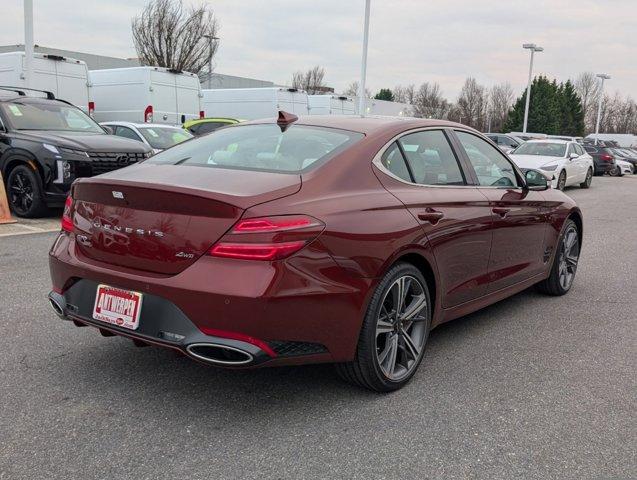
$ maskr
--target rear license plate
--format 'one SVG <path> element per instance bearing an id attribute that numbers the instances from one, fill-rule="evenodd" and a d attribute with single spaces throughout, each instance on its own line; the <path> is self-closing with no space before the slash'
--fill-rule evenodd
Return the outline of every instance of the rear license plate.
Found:
<path id="1" fill-rule="evenodd" d="M 97 320 L 133 330 L 138 329 L 142 302 L 142 295 L 141 293 L 120 289 L 106 285 L 98 284 L 93 314 L 93 318 Z"/>

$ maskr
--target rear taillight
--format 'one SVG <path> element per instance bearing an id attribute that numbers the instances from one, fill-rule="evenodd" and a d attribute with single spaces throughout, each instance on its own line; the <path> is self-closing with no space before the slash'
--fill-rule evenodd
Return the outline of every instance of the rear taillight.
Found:
<path id="1" fill-rule="evenodd" d="M 600 159 L 607 162 L 612 162 L 614 159 L 614 157 L 608 154 L 602 154 L 601 156 L 600 154 Z"/>
<path id="2" fill-rule="evenodd" d="M 323 230 L 325 226 L 322 222 L 312 217 L 301 215 L 292 215 L 288 216 L 279 216 L 242 219 L 209 250 L 209 254 L 213 256 L 249 260 L 273 261 L 288 257 L 302 249 L 316 238 Z"/>
<path id="3" fill-rule="evenodd" d="M 62 218 L 61 223 L 61 227 L 63 231 L 69 232 L 73 232 L 74 228 L 72 217 L 72 213 L 73 203 L 72 197 L 69 195 L 66 199 Z"/>
<path id="4" fill-rule="evenodd" d="M 199 118 L 201 119 L 205 118 L 205 110 L 204 112 L 203 110 L 199 112 Z"/>
<path id="5" fill-rule="evenodd" d="M 148 105 L 145 110 L 144 113 L 144 122 L 149 123 L 151 123 L 153 120 L 153 107 L 152 105 Z"/>
<path id="6" fill-rule="evenodd" d="M 95 104 L 93 101 L 89 101 L 88 104 L 88 113 L 90 117 L 93 117 L 95 108 Z"/>

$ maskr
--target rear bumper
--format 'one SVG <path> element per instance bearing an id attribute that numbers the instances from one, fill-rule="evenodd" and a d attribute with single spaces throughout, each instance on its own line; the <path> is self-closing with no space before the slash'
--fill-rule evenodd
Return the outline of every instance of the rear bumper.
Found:
<path id="1" fill-rule="evenodd" d="M 595 173 L 607 173 L 611 171 L 614 167 L 615 166 L 615 162 L 608 162 L 595 160 L 594 163 Z"/>
<path id="2" fill-rule="evenodd" d="M 172 276 L 145 274 L 96 262 L 83 256 L 75 246 L 74 236 L 62 232 L 50 250 L 50 269 L 54 289 L 65 304 L 64 316 L 78 324 L 87 324 L 108 332 L 178 350 L 200 361 L 190 348 L 192 344 L 207 343 L 226 345 L 248 352 L 255 360 L 241 367 L 347 361 L 353 358 L 364 312 L 373 281 L 353 278 L 343 271 L 330 256 L 310 247 L 284 262 L 238 261 L 204 256 L 179 274 Z M 96 288 L 101 283 L 143 293 L 143 305 L 138 329 L 133 331 L 92 319 Z"/>

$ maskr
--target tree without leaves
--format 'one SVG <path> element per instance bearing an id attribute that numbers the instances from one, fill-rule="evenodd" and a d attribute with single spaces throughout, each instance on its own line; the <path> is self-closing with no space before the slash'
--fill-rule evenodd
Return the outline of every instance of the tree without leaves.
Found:
<path id="1" fill-rule="evenodd" d="M 498 132 L 502 131 L 506 122 L 509 112 L 513 105 L 515 99 L 513 89 L 508 82 L 493 86 L 489 92 L 488 111 L 488 122 L 490 122 L 491 131 Z"/>
<path id="2" fill-rule="evenodd" d="M 219 29 L 219 25 L 211 9 L 206 4 L 198 7 L 185 8 L 181 0 L 152 0 L 144 9 L 141 14 L 132 20 L 132 31 L 134 44 L 141 64 L 146 65 L 165 67 L 176 71 L 186 71 L 198 74 L 202 73 L 216 53 L 218 46 L 218 40 L 209 41 L 209 37 L 216 37 Z"/>
<path id="3" fill-rule="evenodd" d="M 600 85 L 600 81 L 593 72 L 582 72 L 577 78 L 574 83 L 574 86 L 581 100 L 585 123 L 585 127 L 587 131 L 594 131 L 597 111 L 597 107 L 599 99 Z"/>
<path id="4" fill-rule="evenodd" d="M 352 81 L 348 86 L 342 93 L 343 93 L 343 95 L 354 97 L 358 96 L 359 85 L 358 81 Z M 371 91 L 367 88 L 365 88 L 365 97 L 367 98 L 371 98 Z"/>
<path id="5" fill-rule="evenodd" d="M 448 113 L 450 106 L 443 96 L 440 87 L 438 83 L 432 83 L 424 82 L 414 94 L 412 101 L 414 116 L 424 118 L 432 118 L 445 119 Z"/>
<path id="6" fill-rule="evenodd" d="M 326 92 L 322 87 L 325 87 L 324 81 L 325 69 L 319 66 L 316 66 L 304 72 L 300 71 L 293 73 L 292 80 L 292 87 L 297 89 L 304 90 L 309 94 L 318 94 Z"/>
<path id="7" fill-rule="evenodd" d="M 485 123 L 486 106 L 488 101 L 485 87 L 479 85 L 474 78 L 470 77 L 466 79 L 462 88 L 456 104 L 458 119 L 461 123 L 477 129 L 484 129 Z"/>

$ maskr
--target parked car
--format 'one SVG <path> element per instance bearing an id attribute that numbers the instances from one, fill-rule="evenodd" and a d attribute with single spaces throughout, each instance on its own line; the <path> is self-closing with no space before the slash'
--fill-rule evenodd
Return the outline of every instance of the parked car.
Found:
<path id="1" fill-rule="evenodd" d="M 549 136 L 546 134 L 541 133 L 523 132 L 509 132 L 507 135 L 513 136 L 523 140 L 524 141 L 526 141 L 534 139 L 545 139 Z"/>
<path id="2" fill-rule="evenodd" d="M 603 142 L 599 144 L 584 143 L 583 147 L 589 155 L 593 158 L 594 164 L 594 175 L 603 175 L 614 169 L 615 165 L 615 157 L 610 147 L 605 146 Z"/>
<path id="3" fill-rule="evenodd" d="M 282 112 L 278 119 L 238 124 L 175 146 L 138 165 L 90 179 L 77 180 L 66 204 L 61 231 L 49 254 L 53 288 L 49 297 L 55 313 L 79 326 L 88 324 L 104 332 L 132 338 L 138 345 L 152 344 L 174 349 L 200 362 L 227 368 L 334 362 L 343 378 L 373 390 L 390 391 L 404 386 L 414 374 L 421 362 L 430 329 L 533 286 L 551 295 L 564 295 L 574 283 L 582 237 L 582 215 L 572 198 L 550 188 L 543 173 L 533 170 L 524 173 L 479 132 L 459 124 L 435 120 L 312 115 L 301 119 Z"/>
<path id="4" fill-rule="evenodd" d="M 538 169 L 552 177 L 552 186 L 562 191 L 566 186 L 578 185 L 582 188 L 590 188 L 594 170 L 593 158 L 585 152 L 583 147 L 574 141 L 554 140 L 529 140 L 520 146 L 510 154 L 510 158 L 522 169 Z"/>
<path id="5" fill-rule="evenodd" d="M 615 167 L 609 173 L 610 176 L 622 176 L 626 174 L 633 174 L 634 172 L 632 164 L 623 160 L 617 158 Z"/>
<path id="6" fill-rule="evenodd" d="M 183 124 L 183 128 L 189 131 L 193 136 L 198 136 L 210 133 L 222 127 L 238 123 L 241 120 L 229 118 L 203 118 L 188 121 Z"/>
<path id="7" fill-rule="evenodd" d="M 179 127 L 161 124 L 156 124 L 144 123 L 140 124 L 129 122 L 103 122 L 101 125 L 111 131 L 114 135 L 142 142 L 152 149 L 153 153 L 157 153 L 189 139 L 194 137 L 190 132 Z"/>
<path id="8" fill-rule="evenodd" d="M 98 122 L 113 121 L 125 121 L 137 123 L 159 123 L 173 125 L 180 125 L 189 120 L 205 117 L 201 102 L 202 93 L 198 76 L 192 73 L 175 71 L 160 67 L 143 66 L 139 67 L 93 70 L 89 72 L 92 98 L 95 103 L 94 117 Z"/>
<path id="9" fill-rule="evenodd" d="M 70 103 L 56 99 L 52 92 L 41 92 L 42 96 L 36 91 L 30 91 L 22 88 L 0 87 L 0 168 L 6 185 L 10 207 L 18 217 L 36 217 L 45 214 L 48 207 L 63 206 L 71 185 L 75 179 L 100 174 L 142 161 L 151 155 L 150 149 L 143 143 L 108 135 L 106 131 L 81 110 Z"/>
<path id="10" fill-rule="evenodd" d="M 577 136 L 557 135 L 547 135 L 547 139 L 561 140 L 577 142 L 578 143 L 583 143 L 583 137 Z"/>
<path id="11" fill-rule="evenodd" d="M 92 114 L 95 105 L 90 98 L 89 91 L 88 68 L 84 61 L 74 59 L 56 55 L 35 53 L 33 59 L 33 76 L 30 86 L 26 82 L 26 74 L 24 70 L 24 61 L 25 53 L 21 51 L 0 54 L 0 85 L 8 85 L 23 88 L 29 87 L 40 90 L 52 92 L 56 98 L 65 100 L 82 109 L 87 113 Z"/>
<path id="12" fill-rule="evenodd" d="M 485 135 L 495 143 L 497 144 L 500 149 L 506 153 L 509 153 L 520 145 L 524 141 L 517 139 L 512 136 L 504 134 L 496 133 L 486 133 Z"/>
<path id="13" fill-rule="evenodd" d="M 637 172 L 637 152 L 631 149 L 627 148 L 618 148 L 614 149 L 611 149 L 613 153 L 617 158 L 621 160 L 629 163 L 633 166 L 633 170 Z"/>

